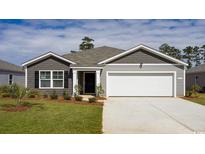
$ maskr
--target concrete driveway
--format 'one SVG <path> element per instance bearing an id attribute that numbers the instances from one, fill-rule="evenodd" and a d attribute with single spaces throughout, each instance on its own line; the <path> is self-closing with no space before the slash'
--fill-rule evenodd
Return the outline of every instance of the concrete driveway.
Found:
<path id="1" fill-rule="evenodd" d="M 179 98 L 152 98 L 146 97 L 148 98 L 140 97 L 110 97 L 105 103 L 103 113 L 103 132 L 106 133 L 205 133 L 205 107 Z"/>

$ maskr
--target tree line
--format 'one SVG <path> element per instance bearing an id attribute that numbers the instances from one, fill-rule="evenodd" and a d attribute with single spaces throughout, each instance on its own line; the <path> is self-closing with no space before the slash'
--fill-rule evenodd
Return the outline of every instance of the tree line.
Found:
<path id="1" fill-rule="evenodd" d="M 169 44 L 165 43 L 159 47 L 159 51 L 165 54 L 173 57 L 177 59 L 182 60 L 188 63 L 188 67 L 186 68 L 189 68 L 200 65 L 205 63 L 205 45 L 199 46 L 188 46 L 181 50 L 177 48 L 173 47 L 175 46 L 170 46 Z"/>

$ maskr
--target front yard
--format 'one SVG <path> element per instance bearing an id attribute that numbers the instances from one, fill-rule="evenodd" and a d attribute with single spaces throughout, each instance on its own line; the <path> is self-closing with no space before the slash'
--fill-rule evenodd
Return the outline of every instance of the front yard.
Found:
<path id="1" fill-rule="evenodd" d="M 201 93 L 199 93 L 199 97 L 182 97 L 185 99 L 199 104 L 204 105 L 205 105 L 205 94 Z"/>
<path id="2" fill-rule="evenodd" d="M 31 103 L 31 108 L 25 111 L 17 112 L 10 112 L 1 110 L 6 106 L 14 104 L 14 100 L 9 98 L 0 98 L 0 134 L 59 134 L 95 134 L 102 133 L 102 106 L 98 105 L 85 104 L 81 103 L 82 104 L 69 103 L 65 101 L 52 100 L 38 99 L 34 99 L 24 100 Z"/>

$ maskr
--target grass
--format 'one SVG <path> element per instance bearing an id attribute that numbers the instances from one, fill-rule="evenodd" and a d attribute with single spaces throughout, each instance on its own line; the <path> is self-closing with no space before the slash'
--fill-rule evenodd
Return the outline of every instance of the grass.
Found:
<path id="1" fill-rule="evenodd" d="M 203 105 L 205 105 L 205 94 L 201 93 L 199 93 L 199 97 L 194 97 L 196 98 L 192 97 L 194 98 L 190 97 L 184 97 L 184 99 L 197 103 Z"/>
<path id="2" fill-rule="evenodd" d="M 0 134 L 95 134 L 102 133 L 102 106 L 92 105 L 88 105 L 69 103 L 60 103 L 56 100 L 49 100 L 37 99 L 29 100 L 30 103 L 32 103 L 32 108 L 28 110 L 20 112 L 8 112 L 1 110 L 5 105 L 14 104 L 14 100 L 7 98 L 0 98 Z"/>

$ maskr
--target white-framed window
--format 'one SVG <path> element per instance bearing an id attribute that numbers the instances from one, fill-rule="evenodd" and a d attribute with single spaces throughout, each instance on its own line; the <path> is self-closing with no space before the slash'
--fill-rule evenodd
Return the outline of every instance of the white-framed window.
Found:
<path id="1" fill-rule="evenodd" d="M 9 74 L 8 77 L 8 84 L 11 85 L 13 84 L 13 74 Z"/>
<path id="2" fill-rule="evenodd" d="M 64 88 L 64 70 L 40 70 L 39 73 L 39 88 L 42 89 L 60 89 Z"/>

